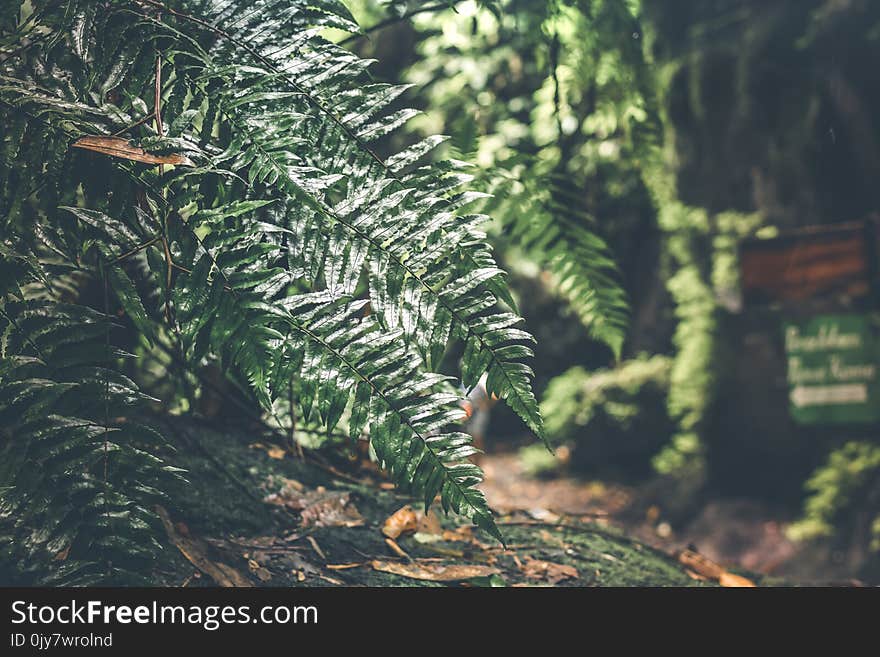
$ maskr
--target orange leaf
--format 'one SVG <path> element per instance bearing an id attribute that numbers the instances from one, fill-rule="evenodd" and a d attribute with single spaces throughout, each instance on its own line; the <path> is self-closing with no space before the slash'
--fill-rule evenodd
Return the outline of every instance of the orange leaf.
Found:
<path id="1" fill-rule="evenodd" d="M 725 568 L 701 554 L 692 550 L 682 550 L 678 555 L 678 561 L 688 569 L 702 578 L 716 581 L 723 587 L 755 587 L 754 583 L 748 579 L 728 572 Z"/>
<path id="2" fill-rule="evenodd" d="M 401 535 L 408 532 L 415 532 L 419 524 L 419 517 L 411 505 L 405 505 L 399 509 L 386 519 L 382 528 L 382 532 L 387 538 L 396 539 Z"/>
<path id="3" fill-rule="evenodd" d="M 750 580 L 746 578 L 726 571 L 719 579 L 720 586 L 725 587 L 755 587 L 756 585 Z"/>
<path id="4" fill-rule="evenodd" d="M 107 136 L 89 135 L 81 138 L 72 144 L 73 148 L 89 150 L 113 157 L 155 165 L 180 165 L 193 166 L 193 162 L 187 157 L 181 154 L 156 155 L 148 153 L 141 148 L 134 145 L 124 138 Z"/>

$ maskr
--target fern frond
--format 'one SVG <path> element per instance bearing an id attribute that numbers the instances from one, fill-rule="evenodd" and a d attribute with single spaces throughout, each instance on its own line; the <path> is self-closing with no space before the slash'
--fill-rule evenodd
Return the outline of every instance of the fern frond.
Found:
<path id="1" fill-rule="evenodd" d="M 4 341 L 0 370 L 0 451 L 0 531 L 12 540 L 11 557 L 22 561 L 21 572 L 33 572 L 38 582 L 56 585 L 87 585 L 99 582 L 145 583 L 144 576 L 154 565 L 162 548 L 156 537 L 163 532 L 151 507 L 170 503 L 163 491 L 178 472 L 144 450 L 164 439 L 150 427 L 126 418 L 148 401 L 131 380 L 116 371 L 112 361 L 127 355 L 105 341 L 110 319 L 82 306 L 41 301 L 7 301 L 0 310 Z M 55 562 L 58 566 L 47 570 L 43 564 Z"/>
<path id="2" fill-rule="evenodd" d="M 517 341 L 521 334 L 504 328 L 487 329 L 479 322 L 494 304 L 502 272 L 491 265 L 475 276 L 476 288 L 457 293 L 446 285 L 474 272 L 480 234 L 469 220 L 457 212 L 476 197 L 456 190 L 470 179 L 450 168 L 449 163 L 411 169 L 428 150 L 423 145 L 395 157 L 391 166 L 378 156 L 370 143 L 388 134 L 414 114 L 409 110 L 383 111 L 405 88 L 364 86 L 361 76 L 368 63 L 311 32 L 291 32 L 292 42 L 284 42 L 285 30 L 272 14 L 280 2 L 254 7 L 246 21 L 230 17 L 229 3 L 206 3 L 204 9 L 212 20 L 209 30 L 219 37 L 217 49 L 228 57 L 237 55 L 254 60 L 248 67 L 225 66 L 204 74 L 220 77 L 225 105 L 217 113 L 235 126 L 225 154 L 240 155 L 227 166 L 246 168 L 248 181 L 277 188 L 303 205 L 298 224 L 318 244 L 302 243 L 300 251 L 329 259 L 315 272 L 331 273 L 326 284 L 351 292 L 365 263 L 371 273 L 371 301 L 390 329 L 402 324 L 409 339 L 424 347 L 428 366 L 435 365 L 427 356 L 441 352 L 451 334 L 471 345 L 462 382 L 470 388 L 487 369 L 493 393 L 506 400 L 536 434 L 544 435 L 539 413 L 529 384 L 530 369 L 519 361 L 531 352 Z M 333 205 L 323 195 L 342 179 L 336 191 L 345 197 Z M 298 159 L 290 150 L 295 139 L 310 144 Z M 319 11 L 334 12 L 336 3 L 318 3 Z M 343 23 L 349 20 L 347 13 L 336 16 Z M 475 303 L 467 294 L 482 297 Z"/>
<path id="3" fill-rule="evenodd" d="M 359 29 L 340 0 L 239 0 L 110 0 L 33 3 L 32 23 L 45 38 L 21 41 L 31 30 L 19 16 L 3 15 L 0 52 L 16 52 L 0 62 L 0 121 L 9 126 L 0 143 L 0 221 L 18 249 L 37 261 L 47 280 L 43 294 L 54 313 L 68 286 L 58 279 L 98 268 L 137 333 L 152 341 L 170 342 L 191 368 L 214 359 L 235 382 L 245 382 L 268 415 L 296 389 L 295 411 L 332 429 L 346 418 L 350 435 L 359 436 L 367 426 L 376 453 L 399 482 L 494 532 L 490 511 L 476 487 L 481 471 L 466 461 L 474 449 L 454 427 L 461 415 L 446 379 L 434 373 L 453 338 L 464 343 L 460 380 L 470 388 L 487 372 L 487 388 L 508 403 L 540 437 L 544 430 L 530 381 L 531 336 L 518 326 L 519 316 L 498 308 L 499 300 L 513 308 L 512 300 L 479 226 L 486 218 L 466 210 L 482 196 L 464 190 L 471 178 L 454 162 L 423 163 L 440 140 L 433 138 L 388 155 L 388 137 L 415 112 L 398 107 L 406 86 L 369 83 L 365 72 L 370 63 L 323 38 L 328 26 L 356 33 Z M 72 147 L 81 138 L 120 138 L 146 153 L 183 156 L 157 170 L 136 159 Z M 148 303 L 140 291 L 146 289 L 159 303 Z M 96 351 L 96 362 L 112 357 Z"/>
<path id="4" fill-rule="evenodd" d="M 607 244 L 597 231 L 594 220 L 583 207 L 583 200 L 565 181 L 551 175 L 531 180 L 501 180 L 495 191 L 503 208 L 499 211 L 504 227 L 512 242 L 524 249 L 528 255 L 553 275 L 555 289 L 564 298 L 593 338 L 607 345 L 616 358 L 620 358 L 629 322 L 629 306 L 617 266 Z"/>

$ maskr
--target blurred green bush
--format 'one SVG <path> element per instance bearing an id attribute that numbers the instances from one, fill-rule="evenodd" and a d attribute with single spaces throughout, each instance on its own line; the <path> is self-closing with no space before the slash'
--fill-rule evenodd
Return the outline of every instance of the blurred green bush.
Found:
<path id="1" fill-rule="evenodd" d="M 859 441 L 852 441 L 833 451 L 824 465 L 817 469 L 807 482 L 806 486 L 809 496 L 805 504 L 803 518 L 789 528 L 789 536 L 796 540 L 806 540 L 835 537 L 841 542 L 861 551 L 880 552 L 880 445 Z"/>
<path id="2" fill-rule="evenodd" d="M 667 400 L 671 378 L 672 362 L 667 356 L 656 355 L 651 357 L 643 356 L 625 362 L 614 368 L 591 373 L 580 367 L 570 369 L 550 382 L 541 402 L 541 410 L 546 422 L 547 435 L 554 446 L 567 448 L 571 469 L 593 472 L 601 471 L 629 477 L 642 477 L 652 473 L 652 458 L 672 437 L 676 427 L 667 410 Z M 535 450 L 526 448 L 523 452 L 524 467 L 534 472 L 545 469 L 554 463 L 546 458 L 539 458 Z"/>

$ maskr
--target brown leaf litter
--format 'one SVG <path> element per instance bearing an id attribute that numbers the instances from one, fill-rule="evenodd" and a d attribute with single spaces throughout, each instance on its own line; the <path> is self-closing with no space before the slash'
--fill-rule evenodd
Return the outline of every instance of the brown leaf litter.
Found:
<path id="1" fill-rule="evenodd" d="M 329 491 L 320 486 L 310 492 L 299 482 L 286 478 L 279 492 L 270 494 L 263 499 L 267 503 L 285 507 L 300 513 L 302 527 L 358 527 L 364 524 L 363 518 L 350 498 L 350 493 L 343 491 Z"/>

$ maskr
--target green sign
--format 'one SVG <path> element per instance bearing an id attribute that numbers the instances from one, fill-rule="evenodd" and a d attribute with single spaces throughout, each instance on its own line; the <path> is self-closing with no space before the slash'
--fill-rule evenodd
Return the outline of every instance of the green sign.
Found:
<path id="1" fill-rule="evenodd" d="M 880 342 L 866 315 L 830 315 L 814 317 L 805 321 L 785 323 L 784 334 L 791 415 L 795 421 L 804 424 L 840 424 L 871 423 L 880 421 Z"/>

